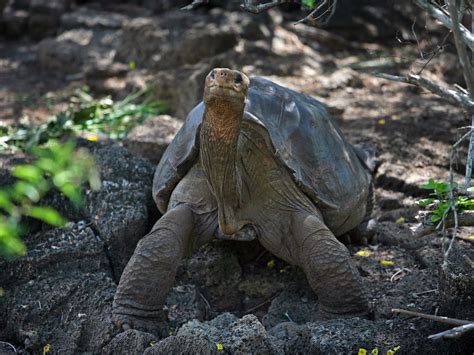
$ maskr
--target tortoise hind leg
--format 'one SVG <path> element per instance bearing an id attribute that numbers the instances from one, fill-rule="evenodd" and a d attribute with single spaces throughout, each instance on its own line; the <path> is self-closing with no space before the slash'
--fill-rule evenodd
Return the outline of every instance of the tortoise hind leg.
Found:
<path id="1" fill-rule="evenodd" d="M 293 215 L 292 225 L 293 235 L 297 247 L 296 254 L 296 259 L 305 272 L 309 283 L 319 298 L 321 316 L 325 318 L 334 318 L 347 316 L 368 315 L 369 311 L 367 297 L 363 287 L 361 278 L 345 246 L 339 242 L 318 216 L 302 212 L 298 212 Z"/>
<path id="2" fill-rule="evenodd" d="M 150 233 L 141 239 L 136 248 L 121 277 L 113 302 L 113 321 L 122 331 L 130 328 L 143 329 L 161 335 L 166 331 L 164 321 L 166 317 L 162 309 L 168 292 L 174 282 L 176 271 L 182 258 L 189 250 L 194 227 L 194 216 L 190 208 L 184 205 L 180 205 L 170 210 L 163 215 L 154 226 Z"/>

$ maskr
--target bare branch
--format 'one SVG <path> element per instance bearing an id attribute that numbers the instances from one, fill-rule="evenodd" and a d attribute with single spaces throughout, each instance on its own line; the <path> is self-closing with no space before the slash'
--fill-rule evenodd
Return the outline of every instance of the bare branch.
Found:
<path id="1" fill-rule="evenodd" d="M 474 324 L 473 322 L 465 320 L 463 320 L 452 318 L 441 316 L 437 316 L 408 310 L 400 309 L 392 309 L 392 313 L 397 314 L 401 314 L 418 317 L 435 321 L 448 324 L 459 326 L 470 324 Z"/>
<path id="2" fill-rule="evenodd" d="M 453 29 L 453 24 L 451 18 L 443 11 L 439 8 L 430 3 L 426 0 L 414 0 L 415 4 L 425 10 L 431 15 L 441 22 L 444 26 L 451 30 Z M 459 28 L 463 40 L 470 49 L 474 52 L 474 35 L 467 29 L 463 26 L 461 24 Z"/>
<path id="3" fill-rule="evenodd" d="M 429 57 L 425 62 L 418 72 L 415 74 L 420 75 L 423 71 L 431 61 L 434 58 L 439 54 L 442 49 L 444 49 L 444 45 L 446 41 L 449 37 L 452 31 L 450 29 L 443 38 L 441 42 L 437 45 L 436 49 L 433 51 Z"/>
<path id="4" fill-rule="evenodd" d="M 209 0 L 192 0 L 194 1 L 190 4 L 186 6 L 181 8 L 181 10 L 193 10 L 198 7 L 204 4 L 210 3 L 209 2 Z"/>
<path id="5" fill-rule="evenodd" d="M 373 73 L 374 76 L 385 79 L 393 81 L 401 82 L 414 85 L 426 89 L 431 92 L 441 97 L 447 101 L 455 105 L 460 105 L 469 113 L 474 114 L 474 101 L 465 94 L 457 90 L 451 89 L 441 86 L 435 82 L 415 74 L 409 74 L 405 77 L 399 76 L 383 73 Z"/>
<path id="6" fill-rule="evenodd" d="M 435 334 L 429 336 L 428 339 L 434 340 L 443 339 L 450 339 L 457 338 L 466 333 L 467 332 L 474 330 L 474 323 L 471 323 L 463 325 Z"/>
<path id="7" fill-rule="evenodd" d="M 318 17 L 314 18 L 314 16 L 323 6 L 327 4 L 328 0 L 323 0 L 321 3 L 306 16 L 294 24 L 295 25 L 302 23 L 311 24 L 313 25 L 316 24 L 322 25 L 327 23 L 330 18 L 332 17 L 335 11 L 337 4 L 337 0 L 332 0 L 327 9 L 321 14 Z M 329 14 L 327 15 L 325 20 L 321 22 L 318 20 L 320 19 L 328 13 L 329 11 Z"/>
<path id="8" fill-rule="evenodd" d="M 270 2 L 255 5 L 252 0 L 244 0 L 242 4 L 239 6 L 246 11 L 254 14 L 258 14 L 264 11 L 266 11 L 283 3 L 294 2 L 291 0 L 274 0 Z"/>
<path id="9" fill-rule="evenodd" d="M 468 54 L 463 42 L 460 27 L 462 26 L 459 20 L 458 9 L 456 5 L 456 0 L 449 0 L 448 7 L 452 22 L 452 28 L 454 40 L 457 51 L 460 64 L 463 69 L 463 73 L 466 84 L 472 98 L 474 98 L 474 76 Z"/>
<path id="10" fill-rule="evenodd" d="M 420 223 L 413 228 L 414 237 L 419 238 L 424 236 L 435 232 L 437 225 L 430 223 Z M 467 211 L 458 214 L 458 226 L 474 226 L 474 213 Z M 455 223 L 454 219 L 450 218 L 446 220 L 446 228 L 453 227 Z M 472 242 L 472 241 L 466 238 L 459 238 L 467 241 Z"/>

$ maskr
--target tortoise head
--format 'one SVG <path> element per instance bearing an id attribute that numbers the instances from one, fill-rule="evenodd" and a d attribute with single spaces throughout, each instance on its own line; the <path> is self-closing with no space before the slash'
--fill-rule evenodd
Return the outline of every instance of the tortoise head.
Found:
<path id="1" fill-rule="evenodd" d="M 231 103 L 244 104 L 249 84 L 249 78 L 241 72 L 225 68 L 215 68 L 208 74 L 205 81 L 204 96 L 204 102 L 206 105 L 210 104 L 214 101 L 220 101 L 222 100 Z"/>

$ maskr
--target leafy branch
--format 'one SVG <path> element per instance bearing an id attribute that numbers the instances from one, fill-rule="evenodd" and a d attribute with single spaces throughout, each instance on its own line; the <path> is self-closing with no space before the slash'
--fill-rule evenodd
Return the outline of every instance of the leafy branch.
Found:
<path id="1" fill-rule="evenodd" d="M 128 131 L 149 117 L 166 111 L 166 107 L 163 103 L 147 98 L 148 90 L 144 89 L 128 96 L 120 101 L 115 101 L 110 97 L 99 99 L 93 98 L 86 89 L 78 89 L 73 95 L 66 110 L 49 118 L 47 122 L 40 125 L 24 124 L 14 128 L 4 127 L 0 127 L 0 133 L 5 133 L 0 139 L 0 149 L 15 148 L 28 150 L 35 146 L 45 143 L 50 139 L 59 139 L 67 135 L 71 136 L 85 132 L 104 134 L 113 139 L 123 139 Z M 137 102 L 138 98 L 145 99 L 141 102 Z"/>
<path id="2" fill-rule="evenodd" d="M 31 151 L 35 158 L 32 163 L 15 166 L 12 170 L 12 175 L 18 179 L 13 185 L 0 188 L 0 255 L 8 257 L 26 254 L 26 247 L 19 237 L 27 231 L 23 222 L 25 217 L 30 217 L 41 221 L 53 226 L 60 227 L 66 223 L 66 219 L 55 209 L 41 204 L 41 200 L 51 189 L 57 189 L 67 197 L 74 204 L 80 206 L 83 202 L 81 187 L 87 181 L 92 189 L 98 189 L 100 185 L 99 175 L 92 156 L 84 149 L 75 150 L 75 144 L 72 140 L 60 145 L 59 141 L 52 140 L 43 148 L 37 146 L 33 147 Z"/>

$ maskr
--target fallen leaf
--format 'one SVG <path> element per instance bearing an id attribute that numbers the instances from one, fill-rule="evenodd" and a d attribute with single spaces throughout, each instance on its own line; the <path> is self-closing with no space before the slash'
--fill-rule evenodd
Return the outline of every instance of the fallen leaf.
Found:
<path id="1" fill-rule="evenodd" d="M 362 250 L 358 251 L 355 255 L 363 257 L 368 257 L 372 255 L 371 251 L 367 250 Z"/>
<path id="2" fill-rule="evenodd" d="M 271 259 L 273 260 L 271 260 L 268 262 L 267 263 L 267 267 L 271 269 L 275 267 L 275 260 Z"/>
<path id="3" fill-rule="evenodd" d="M 382 118 L 378 120 L 377 123 L 377 124 L 381 125 L 385 125 L 386 124 L 386 120 L 383 118 Z"/>
<path id="4" fill-rule="evenodd" d="M 404 217 L 400 217 L 394 222 L 397 224 L 402 224 L 406 222 L 404 221 L 406 221 Z"/>
<path id="5" fill-rule="evenodd" d="M 44 355 L 50 352 L 51 348 L 51 344 L 47 343 L 49 344 L 46 344 L 43 348 L 43 355 Z"/>
<path id="6" fill-rule="evenodd" d="M 86 139 L 93 142 L 97 142 L 99 139 L 100 138 L 96 135 L 88 135 L 87 134 Z"/>
<path id="7" fill-rule="evenodd" d="M 367 354 L 367 350 L 363 348 L 359 348 L 358 353 L 358 355 L 365 355 Z"/>
<path id="8" fill-rule="evenodd" d="M 216 343 L 217 350 L 223 350 L 224 348 L 222 344 L 220 343 Z"/>
<path id="9" fill-rule="evenodd" d="M 381 265 L 386 266 L 391 266 L 396 264 L 393 261 L 389 260 L 383 260 L 383 259 L 379 261 Z"/>

